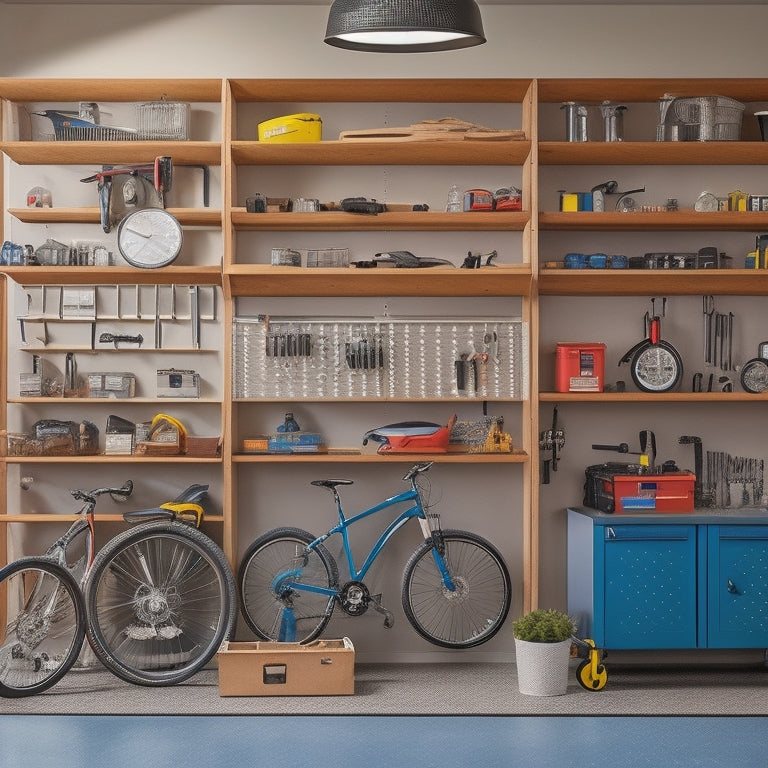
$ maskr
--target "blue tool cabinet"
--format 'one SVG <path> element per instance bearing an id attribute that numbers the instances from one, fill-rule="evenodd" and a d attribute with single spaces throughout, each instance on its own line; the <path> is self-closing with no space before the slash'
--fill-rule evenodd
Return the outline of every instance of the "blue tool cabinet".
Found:
<path id="1" fill-rule="evenodd" d="M 698 511 L 692 514 L 615 515 L 584 508 L 568 508 L 568 612 L 579 621 L 578 634 L 594 639 L 597 646 L 606 649 L 623 649 L 768 648 L 768 510 Z"/>

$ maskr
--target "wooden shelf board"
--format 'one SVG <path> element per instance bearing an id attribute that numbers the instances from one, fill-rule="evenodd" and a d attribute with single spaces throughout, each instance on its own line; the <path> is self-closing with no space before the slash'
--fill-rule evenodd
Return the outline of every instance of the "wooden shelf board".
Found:
<path id="1" fill-rule="evenodd" d="M 166 99 L 170 101 L 214 102 L 218 104 L 222 97 L 222 80 L 217 78 L 162 79 L 154 78 L 1 78 L 0 83 L 0 98 L 18 102 L 48 101 L 55 102 L 78 102 L 86 98 L 93 101 L 116 102 L 150 101 Z"/>
<path id="2" fill-rule="evenodd" d="M 768 142 L 724 142 L 540 142 L 538 148 L 539 165 L 700 165 L 762 165 L 768 163 Z"/>
<path id="3" fill-rule="evenodd" d="M 159 405 L 170 403 L 175 404 L 210 404 L 221 405 L 222 401 L 208 398 L 152 398 L 144 397 L 122 398 L 74 397 L 28 397 L 20 398 L 9 397 L 7 401 L 10 404 L 40 405 L 51 404 L 105 405 L 111 408 L 133 404 L 145 404 L 149 403 Z M 46 349 L 37 349 L 38 354 Z"/>
<path id="4" fill-rule="evenodd" d="M 257 141 L 233 141 L 231 147 L 233 163 L 241 165 L 418 165 L 522 165 L 531 153 L 531 142 L 527 140 L 517 141 L 400 141 L 337 141 L 289 144 L 261 143 Z"/>
<path id="5" fill-rule="evenodd" d="M 297 268 L 254 265 L 234 265 L 226 269 L 225 279 L 233 296 L 492 296 L 529 295 L 531 282 L 530 268 L 527 264 L 516 267 L 491 267 L 475 270 L 468 270 L 444 268 L 363 270 L 351 268 Z"/>
<path id="6" fill-rule="evenodd" d="M 342 211 L 307 213 L 266 213 L 262 214 L 248 213 L 242 208 L 233 208 L 231 216 L 232 224 L 237 230 L 246 231 L 427 231 L 523 231 L 530 221 L 530 213 L 525 211 L 517 212 L 472 212 L 452 213 L 427 211 L 405 212 L 386 212 L 375 215 L 354 214 Z"/>
<path id="7" fill-rule="evenodd" d="M 540 295 L 591 296 L 631 296 L 651 294 L 662 295 L 765 295 L 768 291 L 768 270 L 725 269 L 713 270 L 593 270 L 545 269 L 540 272 L 538 279 L 538 290 Z"/>
<path id="8" fill-rule="evenodd" d="M 287 79 L 231 79 L 229 83 L 233 98 L 238 102 L 278 102 L 291 101 L 326 102 L 441 102 L 452 103 L 521 102 L 530 88 L 531 79 L 495 78 L 483 79 L 463 78 L 427 79 L 417 77 L 409 79 L 329 79 L 323 78 Z"/>
<path id="9" fill-rule="evenodd" d="M 293 395 L 280 398 L 233 398 L 232 403 L 254 405 L 270 403 L 284 403 L 291 402 L 314 403 L 360 402 L 371 403 L 371 397 L 338 397 L 334 398 L 324 397 L 312 397 L 304 398 Z M 510 398 L 482 397 L 456 397 L 448 395 L 444 397 L 418 397 L 418 403 L 441 403 L 445 402 L 452 403 L 460 402 L 465 404 L 476 403 L 523 403 L 524 399 Z M 376 399 L 389 403 L 413 403 L 415 399 L 403 397 L 392 398 L 384 396 Z"/>
<path id="10" fill-rule="evenodd" d="M 103 463 L 139 464 L 146 463 L 160 463 L 219 464 L 223 461 L 221 457 L 154 456 L 116 455 L 108 455 L 100 454 L 93 456 L 7 456 L 3 459 L 10 464 L 51 464 L 72 463 L 76 464 Z"/>
<path id="11" fill-rule="evenodd" d="M 157 156 L 171 156 L 175 164 L 220 165 L 222 158 L 222 145 L 218 142 L 179 141 L 175 142 L 118 141 L 112 142 L 66 141 L 50 142 L 28 141 L 0 141 L 0 150 L 16 163 L 23 165 L 95 165 L 152 163 Z"/>
<path id="12" fill-rule="evenodd" d="M 282 463 L 286 462 L 309 463 L 415 463 L 427 461 L 438 463 L 526 463 L 529 457 L 526 453 L 503 453 L 474 454 L 464 453 L 426 454 L 394 454 L 380 455 L 375 453 L 371 454 L 339 453 L 313 454 L 254 454 L 250 455 L 236 454 L 232 456 L 232 463 Z"/>
<path id="13" fill-rule="evenodd" d="M 618 212 L 614 211 L 600 212 L 540 212 L 538 222 L 540 231 L 733 231 L 760 232 L 768 228 L 768 211 L 721 211 L 709 213 L 699 212 L 690 209 L 681 211 L 641 212 Z"/>
<path id="14" fill-rule="evenodd" d="M 81 516 L 76 514 L 42 513 L 30 513 L 28 514 L 0 514 L 0 521 L 8 523 L 65 523 L 70 524 Z M 118 514 L 96 514 L 98 523 L 105 522 L 125 523 L 123 516 Z M 219 515 L 204 516 L 204 523 L 223 522 L 223 516 Z"/>
<path id="15" fill-rule="evenodd" d="M 543 78 L 537 81 L 539 103 L 570 101 L 601 103 L 605 100 L 615 100 L 620 103 L 653 102 L 668 94 L 675 96 L 701 96 L 703 87 L 709 93 L 720 94 L 742 101 L 764 101 L 766 96 L 766 80 L 757 78 L 576 78 Z"/>
<path id="16" fill-rule="evenodd" d="M 19 267 L 3 267 L 2 272 L 17 283 L 22 285 L 139 284 L 143 285 L 166 284 L 213 285 L 218 286 L 222 285 L 222 270 L 220 266 L 172 266 L 145 270 L 127 266 L 123 267 L 117 266 L 105 268 L 64 266 L 60 267 L 27 266 Z"/>
<path id="17" fill-rule="evenodd" d="M 45 224 L 72 223 L 100 223 L 100 212 L 98 207 L 62 208 L 30 208 L 9 208 L 8 213 L 23 223 Z M 182 225 L 191 226 L 220 227 L 222 223 L 222 211 L 218 209 L 200 208 L 167 208 L 168 212 L 174 215 Z"/>
<path id="18" fill-rule="evenodd" d="M 685 403 L 718 402 L 723 403 L 768 401 L 768 393 L 758 394 L 752 394 L 745 392 L 695 392 L 646 393 L 631 391 L 633 392 L 571 393 L 545 392 L 539 393 L 539 401 L 548 403 L 553 402 L 561 403 L 573 402 L 596 403 L 600 404 L 638 402 L 660 402 Z"/>

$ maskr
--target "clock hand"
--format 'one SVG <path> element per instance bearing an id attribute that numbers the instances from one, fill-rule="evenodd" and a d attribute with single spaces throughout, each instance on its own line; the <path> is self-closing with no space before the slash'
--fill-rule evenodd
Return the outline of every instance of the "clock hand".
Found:
<path id="1" fill-rule="evenodd" d="M 152 233 L 148 234 L 130 225 L 125 225 L 125 229 L 134 233 L 144 238 L 148 239 L 152 237 Z"/>

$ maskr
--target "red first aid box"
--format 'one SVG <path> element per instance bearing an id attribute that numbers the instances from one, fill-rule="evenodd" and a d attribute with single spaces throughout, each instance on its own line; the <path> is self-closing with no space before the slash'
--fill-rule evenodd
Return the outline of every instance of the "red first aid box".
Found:
<path id="1" fill-rule="evenodd" d="M 606 344 L 600 343 L 566 342 L 557 344 L 556 349 L 555 374 L 555 392 L 603 392 L 605 356 Z"/>

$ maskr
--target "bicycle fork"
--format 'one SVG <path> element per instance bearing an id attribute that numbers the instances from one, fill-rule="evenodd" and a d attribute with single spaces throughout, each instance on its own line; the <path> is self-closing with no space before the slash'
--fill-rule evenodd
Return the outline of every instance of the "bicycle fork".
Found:
<path id="1" fill-rule="evenodd" d="M 418 521 L 425 539 L 425 541 L 432 539 L 434 544 L 432 554 L 437 568 L 441 576 L 445 589 L 450 592 L 454 592 L 456 587 L 451 577 L 444 555 L 444 550 L 441 537 L 439 533 L 435 533 L 431 528 L 425 514 L 424 518 L 419 516 Z"/>

